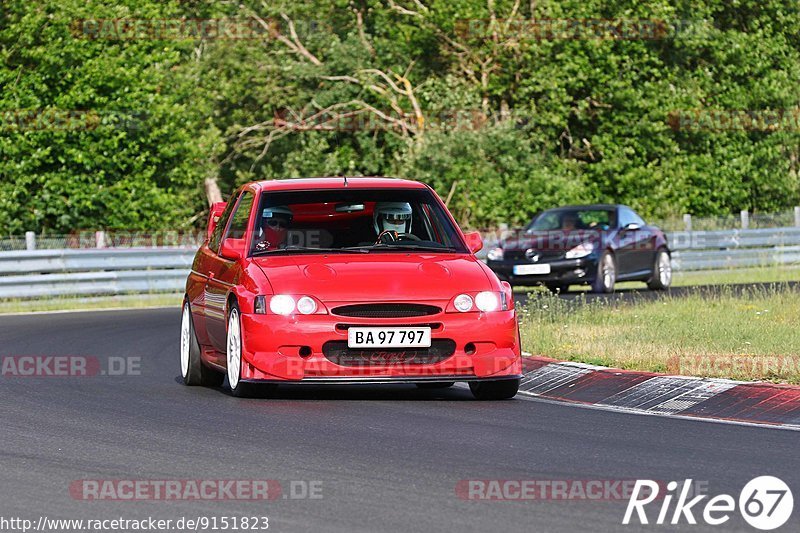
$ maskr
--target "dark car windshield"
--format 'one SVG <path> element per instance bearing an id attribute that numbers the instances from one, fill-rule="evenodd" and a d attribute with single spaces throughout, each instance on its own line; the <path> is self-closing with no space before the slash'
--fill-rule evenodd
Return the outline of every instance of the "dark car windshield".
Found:
<path id="1" fill-rule="evenodd" d="M 558 209 L 543 212 L 530 223 L 526 229 L 528 231 L 548 231 L 561 230 L 565 231 L 578 230 L 606 230 L 616 226 L 615 211 L 611 209 L 596 209 L 576 208 L 574 209 Z"/>
<path id="2" fill-rule="evenodd" d="M 343 189 L 279 192 L 267 191 L 262 194 L 255 222 L 251 251 L 254 255 L 304 253 L 366 253 L 410 251 L 467 253 L 458 230 L 431 191 L 424 189 Z"/>

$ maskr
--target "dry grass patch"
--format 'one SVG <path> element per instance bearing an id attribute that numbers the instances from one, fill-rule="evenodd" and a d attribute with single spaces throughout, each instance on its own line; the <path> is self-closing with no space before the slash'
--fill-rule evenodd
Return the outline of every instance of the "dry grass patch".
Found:
<path id="1" fill-rule="evenodd" d="M 684 297 L 665 297 L 653 301 L 641 300 L 610 302 L 599 300 L 567 300 L 542 292 L 533 292 L 527 305 L 520 310 L 523 345 L 525 351 L 554 358 L 629 369 L 754 380 L 768 380 L 800 384 L 800 292 L 782 284 L 771 288 L 752 288 L 739 295 L 725 289 L 716 295 L 695 294 Z"/>

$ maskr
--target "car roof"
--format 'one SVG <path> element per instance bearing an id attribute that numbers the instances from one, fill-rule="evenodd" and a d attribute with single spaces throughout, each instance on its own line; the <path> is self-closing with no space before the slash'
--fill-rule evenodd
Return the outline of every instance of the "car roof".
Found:
<path id="1" fill-rule="evenodd" d="M 411 189 L 423 189 L 427 186 L 420 182 L 397 178 L 373 176 L 344 176 L 340 177 L 318 177 L 265 180 L 252 183 L 264 191 L 280 191 L 324 189 L 339 189 L 345 187 L 345 181 L 348 188 L 369 188 L 388 189 L 392 188 Z"/>
<path id="2" fill-rule="evenodd" d="M 569 210 L 574 209 L 597 210 L 613 210 L 619 208 L 626 208 L 631 209 L 627 206 L 622 204 L 579 204 L 575 205 L 571 205 L 561 206 L 544 210 L 545 211 Z"/>

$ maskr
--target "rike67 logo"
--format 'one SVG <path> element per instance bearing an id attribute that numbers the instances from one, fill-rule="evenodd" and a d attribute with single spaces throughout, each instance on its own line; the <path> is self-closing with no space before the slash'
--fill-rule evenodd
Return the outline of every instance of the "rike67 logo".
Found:
<path id="1" fill-rule="evenodd" d="M 693 480 L 687 478 L 682 486 L 674 480 L 666 484 L 666 494 L 658 494 L 663 485 L 651 480 L 637 480 L 630 498 L 622 523 L 626 525 L 638 522 L 645 525 L 651 523 L 652 515 L 648 517 L 645 507 L 659 499 L 661 504 L 654 524 L 662 525 L 667 523 L 676 525 L 684 521 L 688 524 L 697 524 L 696 514 L 707 524 L 715 526 L 725 524 L 736 510 L 737 503 L 733 496 L 725 494 L 717 495 L 704 502 L 708 495 L 699 495 L 689 498 Z M 766 531 L 775 529 L 785 524 L 793 514 L 793 496 L 791 490 L 781 479 L 771 476 L 760 476 L 748 482 L 744 487 L 738 497 L 738 509 L 745 521 L 754 528 Z M 674 509 L 671 504 L 676 498 Z"/>

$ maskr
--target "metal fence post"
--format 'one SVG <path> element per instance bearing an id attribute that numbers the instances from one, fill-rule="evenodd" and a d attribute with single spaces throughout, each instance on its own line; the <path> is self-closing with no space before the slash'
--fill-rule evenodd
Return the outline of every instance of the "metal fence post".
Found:
<path id="1" fill-rule="evenodd" d="M 692 231 L 692 218 L 691 214 L 685 214 L 683 215 L 683 219 L 685 230 L 685 231 L 690 232 Z"/>
<path id="2" fill-rule="evenodd" d="M 800 227 L 800 206 L 796 206 L 794 209 L 794 215 L 795 227 Z"/>
<path id="3" fill-rule="evenodd" d="M 36 237 L 34 231 L 27 231 L 25 234 L 26 246 L 26 250 L 31 251 L 36 249 Z"/>
<path id="4" fill-rule="evenodd" d="M 749 211 L 747 210 L 742 210 L 740 214 L 741 218 L 741 228 L 744 229 L 748 229 L 749 227 Z"/>

